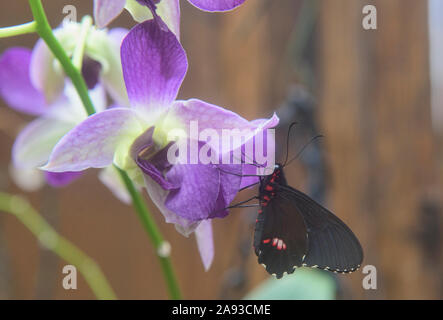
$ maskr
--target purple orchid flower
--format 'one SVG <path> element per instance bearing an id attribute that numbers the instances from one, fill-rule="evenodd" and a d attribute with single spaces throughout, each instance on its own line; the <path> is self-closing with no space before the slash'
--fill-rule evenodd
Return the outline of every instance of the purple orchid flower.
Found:
<path id="1" fill-rule="evenodd" d="M 86 116 L 82 117 L 78 120 L 78 111 L 73 113 L 72 117 L 62 117 L 61 109 L 72 110 L 73 104 L 65 95 L 52 104 L 47 104 L 44 95 L 33 86 L 30 78 L 31 50 L 24 48 L 10 48 L 0 57 L 0 94 L 11 108 L 26 114 L 39 117 L 22 130 L 14 144 L 12 153 L 13 161 L 12 173 L 19 185 L 27 190 L 33 190 L 40 185 L 33 182 L 38 180 L 37 173 L 30 172 L 47 162 L 50 152 L 58 140 Z M 56 187 L 65 186 L 80 175 L 77 171 L 53 174 L 45 174 L 48 185 Z M 35 179 L 31 179 L 27 185 L 21 177 L 20 172 L 30 177 L 34 175 Z M 104 101 L 98 97 L 94 100 L 100 105 L 99 100 Z M 104 93 L 97 92 L 98 96 Z"/>
<path id="2" fill-rule="evenodd" d="M 230 170 L 219 170 L 222 165 L 184 164 L 172 164 L 167 161 L 166 155 L 171 144 L 167 134 L 174 128 L 189 129 L 191 120 L 197 120 L 200 132 L 205 129 L 212 129 L 220 133 L 222 129 L 248 128 L 255 132 L 274 127 L 279 123 L 275 114 L 271 119 L 257 120 L 250 122 L 236 114 L 217 106 L 195 99 L 183 101 L 175 99 L 187 70 L 187 58 L 184 50 L 175 35 L 155 21 L 149 20 L 133 28 L 122 43 L 121 54 L 124 78 L 131 104 L 131 108 L 113 108 L 91 116 L 78 125 L 61 139 L 54 148 L 47 164 L 43 169 L 51 172 L 80 171 L 90 168 L 107 167 L 113 163 L 126 171 L 136 184 L 145 186 L 150 196 L 168 223 L 175 223 L 177 230 L 186 235 L 195 231 L 205 268 L 209 268 L 213 256 L 212 227 L 209 219 L 226 214 L 225 209 L 233 199 L 238 191 L 241 182 L 239 176 L 224 171 L 241 173 L 241 166 L 230 165 Z M 207 141 L 201 141 L 200 145 L 204 145 Z"/>
<path id="3" fill-rule="evenodd" d="M 39 117 L 24 128 L 15 141 L 12 154 L 13 162 L 10 172 L 15 182 L 24 190 L 33 191 L 39 188 L 44 180 L 50 185 L 56 187 L 65 186 L 80 176 L 80 172 L 46 173 L 36 169 L 46 163 L 52 149 L 60 138 L 76 125 L 87 117 L 77 94 L 65 76 L 57 61 L 41 38 L 32 51 L 25 48 L 10 48 L 0 57 L 0 94 L 10 107 L 23 113 Z M 82 72 L 98 111 L 105 109 L 106 99 L 104 88 L 117 104 L 124 105 L 129 104 L 123 78 L 120 57 L 120 45 L 128 30 L 119 28 L 110 30 L 98 30 L 91 26 L 85 40 L 82 61 Z M 69 21 L 53 31 L 68 55 L 73 55 L 78 42 L 81 25 Z M 116 196 L 126 203 L 130 202 L 127 193 L 119 180 L 114 177 L 118 174 L 110 169 L 100 172 L 99 177 Z"/>
<path id="4" fill-rule="evenodd" d="M 107 92 L 118 105 L 124 106 L 128 106 L 128 100 L 123 80 L 119 50 L 122 40 L 127 35 L 128 30 L 121 28 L 117 28 L 109 30 L 99 30 L 92 26 L 89 29 L 85 40 L 82 61 L 82 73 L 90 90 L 97 84 L 101 84 L 105 88 Z M 64 73 L 62 68 L 43 40 L 39 39 L 33 49 L 30 64 L 30 73 L 31 83 L 38 91 L 43 92 L 46 103 L 52 103 L 57 100 L 62 93 L 64 89 L 66 75 Z M 55 29 L 54 33 L 63 48 L 69 56 L 73 56 L 80 39 L 82 24 L 71 22 L 64 22 L 61 26 Z"/>
<path id="5" fill-rule="evenodd" d="M 9 171 L 15 183 L 21 188 L 27 191 L 34 191 L 41 187 L 45 180 L 52 187 L 64 187 L 79 177 L 82 172 L 44 172 L 37 168 L 46 164 L 53 148 L 59 139 L 87 117 L 77 93 L 68 81 L 62 94 L 54 103 L 47 103 L 44 94 L 33 86 L 30 76 L 32 53 L 30 49 L 17 47 L 6 50 L 0 58 L 0 95 L 11 108 L 25 114 L 38 117 L 24 128 L 15 140 L 12 151 L 12 165 Z M 116 174 L 106 167 L 99 175 L 100 180 L 120 199 L 126 203 L 130 203 L 127 193 L 117 179 L 115 179 Z M 106 97 L 104 89 L 99 85 L 89 91 L 94 104 L 98 111 L 104 110 L 106 106 Z"/>
<path id="6" fill-rule="evenodd" d="M 157 13 L 168 26 L 173 33 L 179 36 L 180 16 L 180 0 L 94 0 L 94 16 L 97 25 L 101 28 L 106 26 L 122 12 L 125 7 L 128 10 L 136 21 L 140 23 L 153 18 L 151 11 L 156 8 Z M 225 11 L 231 10 L 242 4 L 246 0 L 187 0 L 192 4 L 199 9 L 210 12 Z"/>

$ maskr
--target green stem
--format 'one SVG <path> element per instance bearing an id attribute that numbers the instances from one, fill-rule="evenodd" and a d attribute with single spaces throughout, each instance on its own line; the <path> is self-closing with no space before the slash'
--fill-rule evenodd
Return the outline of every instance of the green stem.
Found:
<path id="1" fill-rule="evenodd" d="M 74 65 L 54 35 L 52 30 L 49 24 L 41 2 L 41 0 L 29 0 L 29 2 L 35 22 L 37 23 L 36 30 L 39 35 L 46 43 L 51 51 L 59 61 L 63 68 L 66 74 L 71 80 L 78 93 L 86 111 L 90 115 L 94 114 L 95 110 L 92 102 L 89 96 L 87 86 L 81 73 Z"/>
<path id="2" fill-rule="evenodd" d="M 34 21 L 31 22 L 15 26 L 0 28 L 0 38 L 4 38 L 33 33 L 37 31 L 37 23 Z"/>
<path id="3" fill-rule="evenodd" d="M 58 234 L 30 205 L 26 200 L 18 196 L 0 193 L 0 210 L 12 214 L 30 230 L 37 238 L 42 245 L 55 253 L 64 260 L 70 264 L 75 266 L 83 276 L 95 295 L 98 299 L 107 300 L 116 299 L 116 295 L 98 265 L 88 256 L 77 247 L 66 239 Z"/>
<path id="4" fill-rule="evenodd" d="M 180 290 L 169 255 L 170 255 L 170 247 L 169 242 L 165 241 L 156 224 L 152 216 L 148 210 L 143 200 L 141 195 L 137 190 L 126 172 L 121 169 L 116 167 L 127 189 L 131 196 L 133 205 L 150 239 L 157 251 L 157 255 L 168 286 L 170 298 L 176 300 L 181 299 L 181 295 Z"/>
<path id="5" fill-rule="evenodd" d="M 145 230 L 157 251 L 157 255 L 164 274 L 168 289 L 169 294 L 172 299 L 181 299 L 180 289 L 169 256 L 169 244 L 164 239 L 158 228 L 141 195 L 137 190 L 125 171 L 117 168 L 124 183 L 132 199 L 133 206 L 139 217 Z M 42 5 L 41 0 L 28 0 L 37 25 L 37 33 L 41 36 L 57 59 L 58 59 L 66 73 L 73 83 L 82 101 L 86 111 L 90 115 L 95 113 L 95 109 L 89 96 L 87 87 L 81 74 L 68 56 L 55 37 L 48 22 Z"/>

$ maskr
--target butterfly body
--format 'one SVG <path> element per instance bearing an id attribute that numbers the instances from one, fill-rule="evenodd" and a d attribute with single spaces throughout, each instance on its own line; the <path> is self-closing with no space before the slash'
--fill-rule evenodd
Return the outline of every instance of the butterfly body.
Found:
<path id="1" fill-rule="evenodd" d="M 277 164 L 274 171 L 271 175 L 261 178 L 259 190 L 259 199 L 260 207 L 255 228 L 254 241 L 254 247 L 259 263 L 264 265 L 268 273 L 280 278 L 285 274 L 293 273 L 298 266 L 316 267 L 331 271 L 345 273 L 354 271 L 360 267 L 363 257 L 363 253 L 360 243 L 352 232 L 338 217 L 306 195 L 288 185 L 284 174 L 282 165 Z"/>

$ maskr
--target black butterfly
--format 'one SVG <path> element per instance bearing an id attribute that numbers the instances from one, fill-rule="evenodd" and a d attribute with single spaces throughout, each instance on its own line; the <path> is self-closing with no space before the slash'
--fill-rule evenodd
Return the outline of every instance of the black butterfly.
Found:
<path id="1" fill-rule="evenodd" d="M 255 252 L 258 257 L 258 262 L 266 268 L 267 272 L 280 278 L 286 273 L 293 273 L 297 267 L 304 266 L 319 268 L 335 272 L 347 273 L 357 270 L 361 265 L 363 258 L 363 253 L 360 243 L 354 234 L 341 220 L 328 210 L 303 193 L 289 186 L 285 178 L 282 165 L 277 164 L 271 175 L 261 178 L 258 197 L 260 206 L 259 212 L 255 228 L 254 243 Z"/>

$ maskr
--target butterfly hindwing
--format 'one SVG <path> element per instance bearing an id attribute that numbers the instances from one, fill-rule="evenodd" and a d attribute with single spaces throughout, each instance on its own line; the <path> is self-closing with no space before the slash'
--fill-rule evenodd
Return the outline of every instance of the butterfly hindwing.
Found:
<path id="1" fill-rule="evenodd" d="M 255 250 L 259 263 L 265 265 L 266 270 L 271 274 L 275 274 L 277 278 L 281 278 L 285 272 L 290 273 L 294 272 L 295 268 L 302 265 L 302 260 L 307 251 L 308 246 L 307 239 L 307 231 L 302 216 L 294 212 L 294 208 L 291 200 L 282 198 L 278 197 L 260 208 L 255 229 L 254 240 L 254 244 Z"/>
<path id="2" fill-rule="evenodd" d="M 301 215 L 306 225 L 308 242 L 308 249 L 303 264 L 310 267 L 316 267 L 337 272 L 352 272 L 359 268 L 363 259 L 363 251 L 358 240 L 352 231 L 341 220 L 328 210 L 303 193 L 287 185 L 282 185 L 277 192 L 281 197 L 290 200 L 294 215 Z"/>

